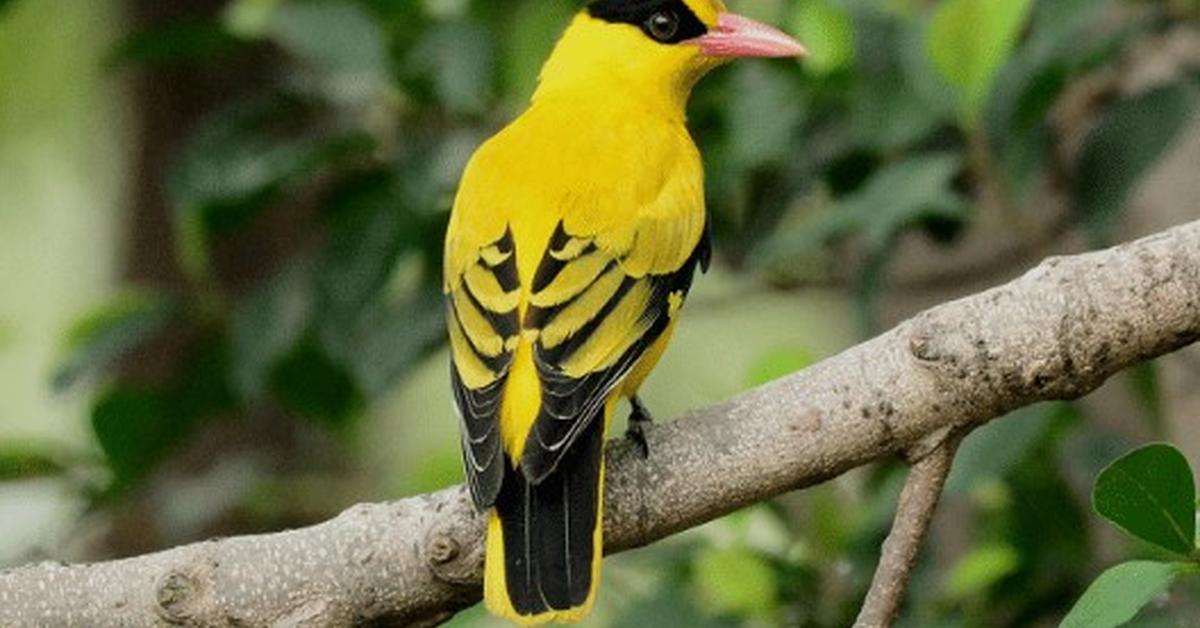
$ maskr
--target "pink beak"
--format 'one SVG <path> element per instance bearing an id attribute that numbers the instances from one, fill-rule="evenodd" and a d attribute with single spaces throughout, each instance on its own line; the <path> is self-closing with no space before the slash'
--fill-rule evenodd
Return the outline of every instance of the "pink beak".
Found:
<path id="1" fill-rule="evenodd" d="M 807 51 L 799 42 L 781 31 L 766 24 L 736 14 L 724 13 L 719 16 L 717 25 L 706 34 L 689 41 L 699 45 L 704 55 L 720 57 L 760 57 L 795 57 L 807 55 Z"/>

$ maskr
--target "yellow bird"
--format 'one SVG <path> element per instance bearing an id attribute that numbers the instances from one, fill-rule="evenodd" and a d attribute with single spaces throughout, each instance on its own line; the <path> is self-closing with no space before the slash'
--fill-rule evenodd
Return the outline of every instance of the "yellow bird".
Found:
<path id="1" fill-rule="evenodd" d="M 648 416 L 635 395 L 664 350 L 697 265 L 706 269 L 709 255 L 701 157 L 685 126 L 685 107 L 693 87 L 702 76 L 729 58 L 799 56 L 805 51 L 797 42 L 774 28 L 727 12 L 720 0 L 596 0 L 574 17 L 543 69 L 529 109 L 477 150 L 468 164 L 454 203 L 445 245 L 444 284 L 452 358 L 451 378 L 461 422 L 463 455 L 470 492 L 478 509 L 490 509 L 486 540 L 485 604 L 492 613 L 522 624 L 577 621 L 591 611 L 598 583 L 602 549 L 603 439 L 619 397 L 632 400 L 631 435 L 637 437 Z"/>

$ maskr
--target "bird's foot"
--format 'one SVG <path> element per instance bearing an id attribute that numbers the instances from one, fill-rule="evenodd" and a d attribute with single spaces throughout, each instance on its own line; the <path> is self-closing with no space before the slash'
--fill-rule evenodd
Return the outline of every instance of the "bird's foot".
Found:
<path id="1" fill-rule="evenodd" d="M 649 447 L 645 432 L 645 426 L 653 422 L 653 417 L 637 395 L 630 398 L 632 410 L 628 418 L 628 427 L 625 435 L 640 449 L 643 459 L 649 458 Z"/>

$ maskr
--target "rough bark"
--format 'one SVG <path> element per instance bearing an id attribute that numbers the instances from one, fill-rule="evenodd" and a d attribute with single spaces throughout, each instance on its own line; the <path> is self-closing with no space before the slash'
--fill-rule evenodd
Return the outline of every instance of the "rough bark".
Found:
<path id="1" fill-rule="evenodd" d="M 646 461 L 623 441 L 608 447 L 606 549 L 610 552 L 641 546 L 769 497 L 824 481 L 850 469 L 896 453 L 920 460 L 953 435 L 1036 401 L 1078 398 L 1126 367 L 1181 348 L 1200 340 L 1200 221 L 1104 252 L 1048 260 L 1013 283 L 926 311 L 878 337 L 808 369 L 721 404 L 698 410 L 647 431 L 651 454 Z M 462 486 L 390 504 L 358 506 L 319 526 L 277 534 L 217 540 L 132 559 L 89 565 L 38 564 L 0 573 L 0 626 L 151 626 L 156 625 L 251 626 L 429 625 L 478 600 L 481 574 L 481 518 L 473 512 Z"/>
<path id="2" fill-rule="evenodd" d="M 913 463 L 900 497 L 893 526 L 882 547 L 880 561 L 866 598 L 853 628 L 880 628 L 892 626 L 899 615 L 912 571 L 915 566 L 951 469 L 955 454 L 961 441 L 961 434 L 955 433 L 926 457 Z"/>

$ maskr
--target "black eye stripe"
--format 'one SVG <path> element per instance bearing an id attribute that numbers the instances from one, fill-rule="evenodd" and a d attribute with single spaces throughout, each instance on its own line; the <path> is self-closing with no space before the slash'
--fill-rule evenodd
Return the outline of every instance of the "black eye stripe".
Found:
<path id="1" fill-rule="evenodd" d="M 707 33 L 708 29 L 688 6 L 681 0 L 597 0 L 588 5 L 587 10 L 592 17 L 612 23 L 621 23 L 635 25 L 654 40 L 654 35 L 648 31 L 648 21 L 656 14 L 663 11 L 672 12 L 679 17 L 679 25 L 674 34 L 666 39 L 661 39 L 662 43 L 677 43 L 698 37 Z"/>

